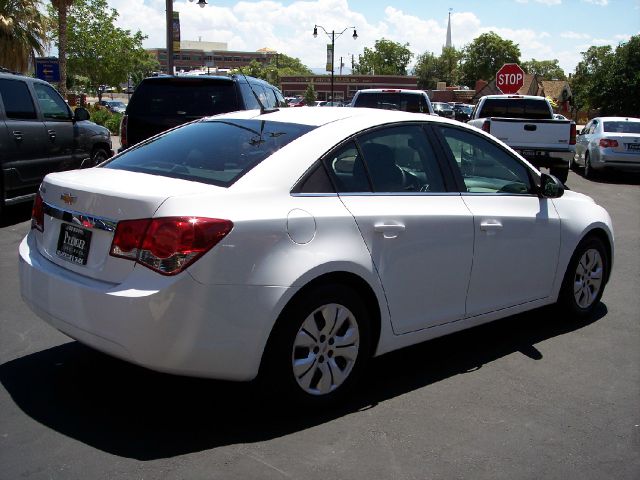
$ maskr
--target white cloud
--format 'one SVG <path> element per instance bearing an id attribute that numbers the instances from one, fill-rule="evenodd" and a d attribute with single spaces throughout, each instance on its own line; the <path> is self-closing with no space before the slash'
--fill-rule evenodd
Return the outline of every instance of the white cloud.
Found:
<path id="1" fill-rule="evenodd" d="M 584 2 L 589 3 L 600 6 L 607 6 L 609 2 L 608 0 L 581 0 Z"/>
<path id="2" fill-rule="evenodd" d="M 581 40 L 590 38 L 590 35 L 589 35 L 585 33 L 580 33 L 571 31 L 567 31 L 560 34 L 561 37 L 564 38 L 570 39 Z"/>

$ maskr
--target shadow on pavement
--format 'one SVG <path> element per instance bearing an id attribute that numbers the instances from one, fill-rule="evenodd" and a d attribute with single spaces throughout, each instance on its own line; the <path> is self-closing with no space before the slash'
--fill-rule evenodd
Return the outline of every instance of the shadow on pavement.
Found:
<path id="1" fill-rule="evenodd" d="M 0 228 L 18 224 L 31 219 L 32 203 L 34 202 L 26 202 L 15 205 L 3 207 L 0 218 Z"/>
<path id="2" fill-rule="evenodd" d="M 596 172 L 592 178 L 586 179 L 584 176 L 584 171 L 580 170 L 577 174 L 581 176 L 583 179 L 597 183 L 608 184 L 633 185 L 640 185 L 640 173 L 615 171 Z"/>
<path id="3" fill-rule="evenodd" d="M 0 380 L 15 402 L 24 412 L 38 422 L 67 436 L 111 454 L 141 460 L 165 458 L 206 450 L 230 444 L 264 441 L 316 426 L 353 412 L 375 407 L 380 402 L 460 374 L 471 374 L 486 364 L 517 351 L 535 361 L 542 360 L 542 355 L 534 346 L 538 342 L 579 329 L 605 316 L 608 309 L 601 303 L 595 316 L 585 323 L 558 318 L 555 310 L 547 307 L 394 352 L 373 360 L 361 387 L 343 406 L 323 411 L 289 408 L 263 398 L 255 385 L 180 377 L 153 372 L 106 356 L 73 342 L 36 353 L 0 365 Z"/>

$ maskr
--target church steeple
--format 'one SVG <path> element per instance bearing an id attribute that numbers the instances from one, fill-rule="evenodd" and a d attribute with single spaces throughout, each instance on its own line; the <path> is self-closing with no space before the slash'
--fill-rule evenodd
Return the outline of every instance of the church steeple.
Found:
<path id="1" fill-rule="evenodd" d="M 453 9 L 449 8 L 448 22 L 446 38 L 446 42 L 445 47 L 449 48 L 452 47 L 451 30 L 451 13 Z"/>

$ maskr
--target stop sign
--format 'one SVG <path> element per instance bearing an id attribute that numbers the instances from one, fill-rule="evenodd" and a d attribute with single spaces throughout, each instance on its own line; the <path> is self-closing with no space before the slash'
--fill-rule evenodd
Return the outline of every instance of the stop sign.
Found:
<path id="1" fill-rule="evenodd" d="M 513 63 L 509 63 L 503 65 L 498 71 L 496 75 L 496 86 L 505 94 L 512 94 L 517 92 L 524 84 L 524 72 L 518 64 Z"/>

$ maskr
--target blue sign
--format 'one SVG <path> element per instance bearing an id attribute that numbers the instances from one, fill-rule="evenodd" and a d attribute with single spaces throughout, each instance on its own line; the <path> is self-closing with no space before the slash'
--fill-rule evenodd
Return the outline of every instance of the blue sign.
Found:
<path id="1" fill-rule="evenodd" d="M 36 58 L 36 77 L 46 81 L 55 83 L 60 82 L 60 73 L 59 62 L 57 58 L 49 57 L 51 58 Z"/>

